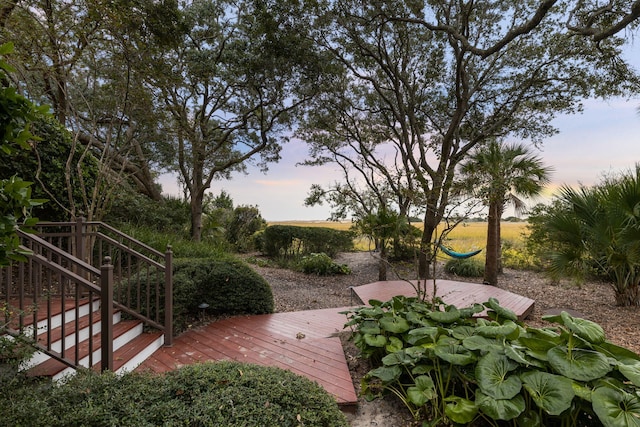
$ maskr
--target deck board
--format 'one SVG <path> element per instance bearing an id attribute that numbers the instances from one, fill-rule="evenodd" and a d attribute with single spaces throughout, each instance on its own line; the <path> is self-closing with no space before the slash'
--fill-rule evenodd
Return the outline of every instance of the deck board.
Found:
<path id="1" fill-rule="evenodd" d="M 232 360 L 286 369 L 315 381 L 333 395 L 341 406 L 357 404 L 357 396 L 350 374 L 338 333 L 342 331 L 347 320 L 346 316 L 339 313 L 350 309 L 348 307 L 317 310 L 234 317 L 218 321 L 186 332 L 175 338 L 173 347 L 164 347 L 158 350 L 137 369 L 163 372 L 175 369 L 188 364 L 210 360 Z M 533 310 L 533 300 L 491 286 L 437 279 L 437 293 L 446 303 L 461 307 L 484 302 L 492 296 L 523 319 Z M 354 293 L 365 304 L 371 299 L 387 300 L 397 295 L 415 296 L 415 291 L 411 284 L 403 281 L 373 282 L 353 289 Z"/>

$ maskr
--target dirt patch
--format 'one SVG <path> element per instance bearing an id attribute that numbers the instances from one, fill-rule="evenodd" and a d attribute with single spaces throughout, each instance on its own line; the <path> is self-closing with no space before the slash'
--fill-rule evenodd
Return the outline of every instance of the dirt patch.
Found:
<path id="1" fill-rule="evenodd" d="M 533 327 L 549 325 L 540 318 L 545 314 L 569 310 L 601 325 L 605 331 L 608 340 L 640 354 L 640 312 L 638 307 L 616 307 L 612 287 L 602 283 L 586 283 L 579 286 L 568 280 L 553 283 L 541 273 L 507 269 L 499 278 L 498 287 L 535 300 L 534 312 L 525 322 Z M 348 265 L 352 271 L 350 275 L 326 277 L 309 275 L 280 268 L 253 266 L 272 286 L 277 312 L 307 310 L 358 305 L 359 301 L 351 291 L 351 287 L 378 281 L 378 254 L 371 252 L 341 253 L 335 260 Z M 351 426 L 415 426 L 411 415 L 398 400 L 392 398 L 370 402 L 360 397 L 357 409 L 348 415 Z M 368 369 L 366 361 L 359 358 L 357 349 L 343 336 L 343 345 L 356 390 L 360 389 L 360 379 Z M 400 265 L 388 271 L 388 280 L 416 278 L 411 265 Z M 481 278 L 471 279 L 457 277 L 445 274 L 440 266 L 436 272 L 436 277 L 446 279 L 481 283 Z"/>

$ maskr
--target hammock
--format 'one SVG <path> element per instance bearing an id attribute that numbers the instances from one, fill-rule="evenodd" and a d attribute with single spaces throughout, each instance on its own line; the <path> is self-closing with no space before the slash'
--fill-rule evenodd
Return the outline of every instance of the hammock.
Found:
<path id="1" fill-rule="evenodd" d="M 447 255 L 453 258 L 460 259 L 464 259 L 472 257 L 478 254 L 483 250 L 479 249 L 474 251 L 463 253 L 456 252 L 449 248 L 441 244 L 439 246 L 442 251 Z"/>

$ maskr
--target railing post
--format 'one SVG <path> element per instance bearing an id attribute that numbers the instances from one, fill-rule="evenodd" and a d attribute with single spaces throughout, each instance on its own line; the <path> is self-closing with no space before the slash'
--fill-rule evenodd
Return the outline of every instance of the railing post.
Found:
<path id="1" fill-rule="evenodd" d="M 78 217 L 76 221 L 75 232 L 75 243 L 76 249 L 73 255 L 80 260 L 85 261 L 85 243 L 84 239 L 86 226 L 84 225 L 85 221 L 85 217 Z"/>
<path id="2" fill-rule="evenodd" d="M 111 263 L 111 257 L 104 257 L 104 262 L 101 268 L 101 371 L 109 370 L 113 371 L 113 266 Z"/>
<path id="3" fill-rule="evenodd" d="M 172 264 L 173 254 L 171 246 L 167 244 L 167 248 L 165 254 L 165 308 L 164 306 L 165 313 L 164 317 L 165 335 L 165 340 L 164 345 L 170 347 L 173 345 L 173 268 Z"/>

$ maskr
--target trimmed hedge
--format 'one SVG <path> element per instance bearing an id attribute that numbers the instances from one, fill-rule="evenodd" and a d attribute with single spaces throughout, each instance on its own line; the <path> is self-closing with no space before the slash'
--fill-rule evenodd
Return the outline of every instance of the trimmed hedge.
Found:
<path id="1" fill-rule="evenodd" d="M 196 259 L 176 260 L 174 267 L 174 324 L 180 330 L 184 330 L 186 321 L 200 315 L 201 311 L 199 304 L 208 303 L 207 314 L 259 314 L 272 313 L 274 309 L 274 301 L 272 292 L 269 284 L 245 262 L 229 257 L 220 259 Z"/>
<path id="2" fill-rule="evenodd" d="M 262 252 L 268 256 L 274 257 L 297 258 L 314 253 L 324 253 L 331 257 L 333 257 L 339 253 L 353 250 L 354 245 L 353 242 L 354 234 L 349 231 L 338 230 L 325 227 L 303 227 L 284 225 L 273 225 L 266 228 L 260 238 L 262 241 Z"/>
<path id="3" fill-rule="evenodd" d="M 131 373 L 120 376 L 112 373 L 98 374 L 86 371 L 72 377 L 64 384 L 47 389 L 34 390 L 28 386 L 16 391 L 20 399 L 12 399 L 8 390 L 0 390 L 0 408 L 4 425 L 53 426 L 230 426 L 271 426 L 344 427 L 348 425 L 346 419 L 331 396 L 315 382 L 281 369 L 226 361 L 189 365 L 163 375 Z"/>
<path id="4" fill-rule="evenodd" d="M 272 313 L 274 309 L 274 301 L 271 288 L 264 278 L 243 261 L 229 256 L 220 258 L 175 259 L 174 264 L 174 278 L 173 282 L 174 292 L 174 332 L 178 333 L 185 330 L 202 315 L 202 310 L 198 307 L 203 303 L 209 304 L 205 314 L 261 314 Z M 157 283 L 155 273 L 151 273 L 150 278 L 142 277 L 140 281 L 138 277 L 131 278 L 133 284 L 141 283 L 141 296 L 146 294 L 146 283 Z M 123 283 L 120 287 L 115 290 L 114 294 L 126 299 L 126 295 L 120 295 L 127 292 L 127 283 Z M 160 292 L 160 305 L 164 306 L 164 290 Z M 150 310 L 154 313 L 155 307 L 155 301 L 152 297 Z M 131 286 L 131 293 L 135 290 L 137 286 Z M 136 300 L 131 294 L 130 300 Z M 161 309 L 160 318 L 164 315 Z M 142 311 L 145 315 L 146 307 Z"/>

